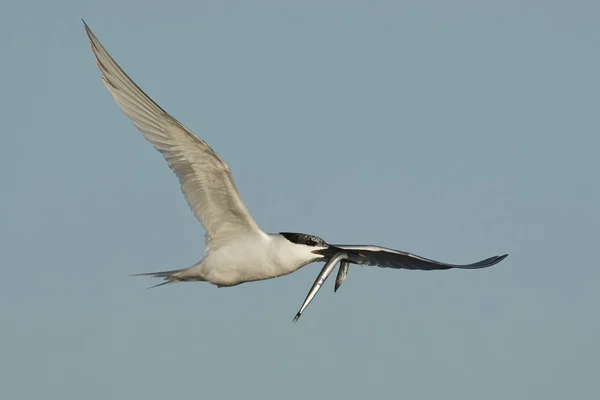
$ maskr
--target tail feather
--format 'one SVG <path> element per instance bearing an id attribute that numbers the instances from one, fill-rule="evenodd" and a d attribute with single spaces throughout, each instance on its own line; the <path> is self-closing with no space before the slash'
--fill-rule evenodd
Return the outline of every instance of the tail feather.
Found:
<path id="1" fill-rule="evenodd" d="M 163 277 L 167 277 L 172 276 L 176 274 L 185 270 L 186 269 L 176 269 L 178 270 L 174 270 L 155 272 L 143 273 L 133 274 L 130 276 L 144 276 Z"/>
<path id="2" fill-rule="evenodd" d="M 169 284 L 174 283 L 181 282 L 178 280 L 167 280 L 167 281 L 151 286 L 145 289 L 150 289 L 158 287 Z M 167 278 L 166 278 L 164 279 L 169 279 Z"/>
<path id="3" fill-rule="evenodd" d="M 130 276 L 150 276 L 158 278 L 163 278 L 164 282 L 157 284 L 146 289 L 149 289 L 169 284 L 174 283 L 189 281 L 203 281 L 203 279 L 195 274 L 186 274 L 186 272 L 190 271 L 192 267 L 190 268 L 180 269 L 174 270 L 144 273 L 133 274 Z"/>

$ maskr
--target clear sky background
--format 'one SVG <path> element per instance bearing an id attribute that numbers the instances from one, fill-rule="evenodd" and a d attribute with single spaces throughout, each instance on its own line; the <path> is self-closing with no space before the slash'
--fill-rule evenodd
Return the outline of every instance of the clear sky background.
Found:
<path id="1" fill-rule="evenodd" d="M 4 1 L 0 11 L 0 104 L 2 111 L 0 174 L 0 398 L 5 399 L 305 399 L 309 398 L 504 399 L 599 398 L 600 318 L 599 208 L 600 4 L 596 1 L 160 1 Z M 331 278 L 296 325 L 291 321 L 322 265 L 314 263 L 287 277 L 223 289 L 200 283 L 175 285 L 146 291 L 156 281 L 128 274 L 187 267 L 204 257 L 204 231 L 187 206 L 176 179 L 158 152 L 137 132 L 103 87 L 80 18 L 85 19 L 114 58 L 151 97 L 207 142 L 228 162 L 247 206 L 263 230 L 314 233 L 331 243 L 374 244 L 404 250 L 442 261 L 464 263 L 509 252 L 504 262 L 488 270 L 427 272 L 351 267 L 347 281 L 335 295 Z"/>

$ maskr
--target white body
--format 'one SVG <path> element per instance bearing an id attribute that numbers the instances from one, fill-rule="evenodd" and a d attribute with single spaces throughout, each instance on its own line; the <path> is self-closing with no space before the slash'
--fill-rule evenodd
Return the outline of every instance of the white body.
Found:
<path id="1" fill-rule="evenodd" d="M 173 274 L 172 278 L 183 281 L 206 281 L 220 287 L 227 286 L 232 286 L 242 283 L 273 278 L 294 272 L 303 266 L 324 256 L 314 254 L 315 247 L 294 244 L 280 234 L 261 234 L 249 235 L 227 244 L 211 252 L 196 265 Z"/>

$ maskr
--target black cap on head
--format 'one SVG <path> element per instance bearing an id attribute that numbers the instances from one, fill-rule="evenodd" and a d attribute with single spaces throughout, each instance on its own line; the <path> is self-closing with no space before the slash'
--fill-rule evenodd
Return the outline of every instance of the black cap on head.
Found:
<path id="1" fill-rule="evenodd" d="M 324 240 L 318 237 L 311 235 L 301 233 L 281 232 L 280 234 L 292 243 L 304 245 L 314 247 L 327 247 L 328 245 Z"/>

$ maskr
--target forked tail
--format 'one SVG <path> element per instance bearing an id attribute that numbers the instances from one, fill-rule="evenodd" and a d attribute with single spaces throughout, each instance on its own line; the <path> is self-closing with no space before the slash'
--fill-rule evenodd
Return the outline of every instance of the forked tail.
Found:
<path id="1" fill-rule="evenodd" d="M 201 277 L 196 274 L 190 273 L 193 267 L 189 268 L 174 270 L 146 273 L 133 274 L 132 276 L 150 276 L 158 278 L 163 278 L 164 282 L 155 285 L 148 288 L 149 289 L 173 283 L 189 281 L 205 281 Z"/>

